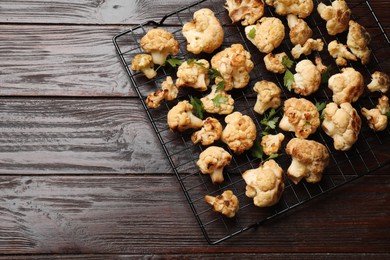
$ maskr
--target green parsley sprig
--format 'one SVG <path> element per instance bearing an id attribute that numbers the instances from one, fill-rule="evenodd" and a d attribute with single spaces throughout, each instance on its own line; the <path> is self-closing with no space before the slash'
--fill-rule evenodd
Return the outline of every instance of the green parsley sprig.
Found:
<path id="1" fill-rule="evenodd" d="M 286 70 L 283 79 L 285 88 L 286 86 L 288 90 L 291 91 L 292 85 L 294 82 L 294 76 L 290 69 L 293 65 L 294 63 L 287 55 L 282 57 L 282 64 L 285 66 Z"/>
<path id="2" fill-rule="evenodd" d="M 247 36 L 251 39 L 254 39 L 256 35 L 256 29 L 254 27 L 248 32 Z"/>
<path id="3" fill-rule="evenodd" d="M 199 98 L 191 96 L 190 99 L 190 103 L 193 107 L 195 111 L 195 114 L 201 119 L 203 119 L 203 114 L 205 111 L 202 104 L 201 100 Z"/>
<path id="4" fill-rule="evenodd" d="M 221 105 L 222 104 L 228 101 L 229 99 L 228 97 L 221 95 L 217 95 L 212 99 L 211 99 L 215 107 L 220 107 Z"/>
<path id="5" fill-rule="evenodd" d="M 253 145 L 251 149 L 250 148 L 250 153 L 252 157 L 260 159 L 262 161 L 266 161 L 268 160 L 277 158 L 280 155 L 278 154 L 272 154 L 265 158 L 265 154 L 263 150 L 263 148 L 260 142 L 256 140 L 255 140 Z"/>
<path id="6" fill-rule="evenodd" d="M 260 122 L 261 125 L 265 126 L 265 128 L 261 134 L 264 136 L 264 135 L 268 135 L 270 130 L 272 129 L 276 129 L 276 126 L 279 120 L 279 117 L 275 116 L 277 114 L 277 110 L 273 109 L 271 109 L 268 114 L 264 115 L 263 119 Z"/>

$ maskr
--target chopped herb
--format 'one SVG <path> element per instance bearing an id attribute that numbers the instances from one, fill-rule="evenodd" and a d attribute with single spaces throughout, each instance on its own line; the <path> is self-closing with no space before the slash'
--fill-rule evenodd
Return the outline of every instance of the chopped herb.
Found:
<path id="1" fill-rule="evenodd" d="M 225 82 L 220 72 L 217 70 L 213 68 L 210 68 L 209 71 L 208 70 L 211 79 L 216 79 L 217 77 L 221 79 L 221 80 L 217 85 L 217 87 L 216 92 L 220 92 L 220 91 L 224 90 L 225 84 Z"/>
<path id="2" fill-rule="evenodd" d="M 183 62 L 182 60 L 173 58 L 169 58 L 171 59 L 167 59 L 166 62 L 167 63 L 172 67 L 175 68 L 181 65 Z"/>
<path id="3" fill-rule="evenodd" d="M 249 32 L 248 34 L 247 34 L 249 38 L 254 39 L 256 35 L 256 29 L 253 27 Z"/>
<path id="4" fill-rule="evenodd" d="M 263 153 L 263 148 L 260 143 L 256 140 L 255 140 L 253 145 L 251 149 L 250 148 L 250 153 L 254 158 L 258 158 L 262 160 L 263 160 L 264 152 Z"/>
<path id="5" fill-rule="evenodd" d="M 262 131 L 262 135 L 267 135 L 269 130 L 271 129 L 275 129 L 279 119 L 279 117 L 275 117 L 275 116 L 277 112 L 275 109 L 271 109 L 267 116 L 265 114 L 263 118 L 260 122 L 265 128 L 263 132 Z"/>
<path id="6" fill-rule="evenodd" d="M 196 97 L 192 97 L 191 95 L 190 100 L 190 102 L 193 107 L 195 111 L 195 114 L 201 119 L 203 119 L 203 114 L 205 110 L 204 109 L 202 103 L 200 99 Z"/>
<path id="7" fill-rule="evenodd" d="M 282 60 L 282 64 L 287 68 L 289 69 L 293 66 L 294 62 L 295 61 L 293 61 L 287 56 L 283 56 Z"/>
<path id="8" fill-rule="evenodd" d="M 323 73 L 322 71 L 321 78 L 321 84 L 328 84 L 328 83 L 330 76 L 330 66 L 328 66 L 326 70 Z"/>
<path id="9" fill-rule="evenodd" d="M 216 95 L 218 96 L 215 96 L 212 100 L 215 107 L 220 107 L 221 105 L 222 104 L 228 101 L 229 99 L 228 97 L 220 95 Z"/>
<path id="10" fill-rule="evenodd" d="M 189 65 L 194 64 L 199 66 L 205 68 L 203 63 L 197 61 L 199 60 L 195 59 L 191 58 L 193 59 L 187 59 L 187 62 Z"/>
<path id="11" fill-rule="evenodd" d="M 387 112 L 385 115 L 388 117 L 390 117 L 390 112 Z"/>
<path id="12" fill-rule="evenodd" d="M 274 159 L 280 156 L 278 155 L 280 154 L 271 154 L 266 160 Z"/>
<path id="13" fill-rule="evenodd" d="M 220 91 L 224 90 L 224 81 L 220 81 L 217 85 L 216 92 L 220 92 Z"/>
<path id="14" fill-rule="evenodd" d="M 315 105 L 318 111 L 319 112 L 320 112 L 326 107 L 327 103 L 325 102 L 321 102 L 323 103 L 316 102 L 316 104 Z"/>
<path id="15" fill-rule="evenodd" d="M 283 81 L 284 79 L 284 84 L 287 88 L 290 92 L 291 91 L 292 85 L 294 82 L 294 74 L 288 69 L 287 69 L 284 76 Z"/>

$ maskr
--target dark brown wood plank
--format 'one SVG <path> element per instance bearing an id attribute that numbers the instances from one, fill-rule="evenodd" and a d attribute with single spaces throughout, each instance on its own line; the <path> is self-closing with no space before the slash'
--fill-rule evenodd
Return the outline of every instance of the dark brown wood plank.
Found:
<path id="1" fill-rule="evenodd" d="M 172 172 L 159 142 L 141 105 L 139 99 L 102 99 L 92 100 L 78 99 L 74 100 L 48 99 L 33 100 L 21 99 L 4 99 L 0 100 L 0 173 L 37 174 L 53 173 L 51 174 L 86 173 L 143 173 L 147 172 L 160 173 Z"/>
<path id="2" fill-rule="evenodd" d="M 123 177 L 107 176 L 53 176 L 49 177 L 29 176 L 0 176 L 0 234 L 0 250 L 2 254 L 45 254 L 49 253 L 62 254 L 70 253 L 89 254 L 111 254 L 115 253 L 130 254 L 178 254 L 199 253 L 205 254 L 247 252 L 245 253 L 302 252 L 322 253 L 325 248 L 327 252 L 351 253 L 389 253 L 390 243 L 390 205 L 389 201 L 390 179 L 388 174 L 363 177 L 354 182 L 309 203 L 256 229 L 251 229 L 216 246 L 207 245 L 176 181 L 173 176 L 127 176 Z M 388 173 L 390 168 L 388 165 L 383 170 Z"/>

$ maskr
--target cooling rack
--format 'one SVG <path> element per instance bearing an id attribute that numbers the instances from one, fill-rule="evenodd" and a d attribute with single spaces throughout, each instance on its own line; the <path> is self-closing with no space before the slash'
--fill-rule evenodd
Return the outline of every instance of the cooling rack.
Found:
<path id="1" fill-rule="evenodd" d="M 221 47 L 216 52 L 235 43 L 241 43 L 251 54 L 255 66 L 251 74 L 251 81 L 245 89 L 230 92 L 235 100 L 235 109 L 253 118 L 259 134 L 263 129 L 261 122 L 262 116 L 255 114 L 253 108 L 256 101 L 256 93 L 251 89 L 256 82 L 263 79 L 273 81 L 281 87 L 283 100 L 297 95 L 288 91 L 283 85 L 283 76 L 267 72 L 262 61 L 264 56 L 246 38 L 243 27 L 239 24 L 232 24 L 223 5 L 225 1 L 219 0 L 202 0 L 168 14 L 159 21 L 149 21 L 113 36 L 113 41 L 122 63 L 142 104 L 154 130 L 164 150 L 193 213 L 207 241 L 211 244 L 216 244 L 295 208 L 300 205 L 389 163 L 388 158 L 384 158 L 373 148 L 389 144 L 390 134 L 389 126 L 384 132 L 373 133 L 362 116 L 362 128 L 357 142 L 349 152 L 334 151 L 332 139 L 319 130 L 308 138 L 323 143 L 330 153 L 330 162 L 320 183 L 311 184 L 301 181 L 297 186 L 285 177 L 285 190 L 279 203 L 272 207 L 266 208 L 255 207 L 251 199 L 245 196 L 245 182 L 240 175 L 246 170 L 258 167 L 261 161 L 247 153 L 237 156 L 222 142 L 215 144 L 223 147 L 233 155 L 232 163 L 224 171 L 225 182 L 213 186 L 208 175 L 203 175 L 196 166 L 199 154 L 205 148 L 200 145 L 193 145 L 191 141 L 191 132 L 175 133 L 169 130 L 166 121 L 167 112 L 181 100 L 189 100 L 190 96 L 200 97 L 205 94 L 195 92 L 188 89 L 181 89 L 177 100 L 164 102 L 158 109 L 149 109 L 144 101 L 149 93 L 156 91 L 167 76 L 176 77 L 176 70 L 168 66 L 160 67 L 156 78 L 149 80 L 140 73 L 131 71 L 129 67 L 134 56 L 143 52 L 139 44 L 142 37 L 152 27 L 162 27 L 174 34 L 180 45 L 180 52 L 174 57 L 184 60 L 195 57 L 211 60 L 211 55 L 193 55 L 187 52 L 185 39 L 181 33 L 182 24 L 193 20 L 193 13 L 201 8 L 211 8 L 221 22 L 225 32 L 225 39 Z M 366 27 L 372 37 L 370 47 L 373 51 L 371 61 L 366 67 L 357 62 L 348 64 L 361 72 L 367 84 L 370 80 L 370 75 L 376 70 L 390 73 L 389 62 L 385 60 L 390 50 L 390 42 L 368 1 L 362 1 L 350 7 L 354 20 Z M 217 195 L 228 189 L 232 190 L 237 196 L 240 202 L 240 208 L 235 217 L 230 219 L 215 212 L 204 200 L 205 195 Z M 305 19 L 314 32 L 313 38 L 320 38 L 327 44 L 334 39 L 346 43 L 346 32 L 333 38 L 327 34 L 324 22 L 314 10 L 312 15 Z M 360 114 L 361 107 L 373 108 L 377 102 L 378 94 L 366 92 L 354 106 Z M 338 73 L 340 69 L 324 48 L 323 52 L 310 54 L 307 58 L 313 60 L 315 55 L 320 56 L 325 64 L 330 66 L 330 74 Z M 306 98 L 314 102 L 330 101 L 332 95 L 326 85 L 321 85 L 320 90 L 311 96 Z M 276 160 L 285 172 L 292 159 L 283 152 Z M 274 53 L 285 51 L 289 53 L 292 47 L 287 34 L 280 47 Z M 293 134 L 284 132 L 286 137 L 283 143 L 282 152 L 289 140 L 293 138 Z M 264 16 L 278 16 L 273 13 L 274 8 L 266 7 Z M 286 19 L 279 16 L 287 29 Z M 223 123 L 223 117 L 212 115 L 217 118 Z M 319 2 L 314 0 L 315 9 Z M 332 1 L 322 1 L 328 5 Z M 274 133 L 281 131 L 277 129 Z"/>

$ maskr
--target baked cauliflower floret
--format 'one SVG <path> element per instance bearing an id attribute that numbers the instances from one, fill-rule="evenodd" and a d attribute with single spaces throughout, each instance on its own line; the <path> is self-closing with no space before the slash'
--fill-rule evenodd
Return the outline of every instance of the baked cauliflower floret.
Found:
<path id="1" fill-rule="evenodd" d="M 333 40 L 335 41 L 330 42 L 328 46 L 328 51 L 331 56 L 336 59 L 336 64 L 339 66 L 347 66 L 347 60 L 350 60 L 357 61 L 357 57 L 347 49 L 347 46 L 343 44 L 337 42 L 337 40 Z"/>
<path id="2" fill-rule="evenodd" d="M 239 208 L 239 202 L 237 196 L 233 194 L 232 190 L 227 190 L 222 193 L 222 194 L 215 197 L 208 195 L 204 197 L 206 202 L 212 206 L 213 206 L 213 210 L 222 214 L 230 218 L 234 217 L 237 212 Z"/>
<path id="3" fill-rule="evenodd" d="M 313 2 L 312 0 L 265 0 L 266 4 L 274 7 L 277 14 L 284 16 L 289 14 L 293 14 L 296 15 L 301 18 L 305 18 L 309 16 L 312 12 L 314 7 Z"/>
<path id="4" fill-rule="evenodd" d="M 293 45 L 304 45 L 308 39 L 312 37 L 313 33 L 313 31 L 312 30 L 304 20 L 299 18 L 296 15 L 290 14 L 287 17 L 288 25 L 290 29 L 289 36 L 290 36 L 290 40 Z"/>
<path id="5" fill-rule="evenodd" d="M 296 72 L 294 75 L 294 81 L 291 87 L 294 91 L 296 93 L 301 95 L 306 96 L 310 95 L 317 91 L 321 83 L 321 72 L 317 68 L 317 66 L 313 64 L 310 60 L 306 59 L 297 63 L 296 68 L 295 67 Z"/>
<path id="6" fill-rule="evenodd" d="M 225 166 L 230 164 L 232 157 L 227 151 L 220 147 L 215 146 L 211 146 L 201 152 L 199 156 L 199 160 L 197 161 L 197 165 L 203 174 L 209 174 L 211 178 L 213 184 L 221 183 L 224 181 L 223 170 Z"/>
<path id="7" fill-rule="evenodd" d="M 324 46 L 324 42 L 320 39 L 314 39 L 310 38 L 305 42 L 303 46 L 300 44 L 295 45 L 292 49 L 291 52 L 292 56 L 296 59 L 297 59 L 302 55 L 309 55 L 314 51 L 322 51 Z"/>
<path id="8" fill-rule="evenodd" d="M 253 110 L 261 115 L 264 114 L 265 111 L 271 108 L 275 109 L 279 107 L 281 103 L 281 97 L 280 99 L 281 92 L 280 88 L 274 83 L 269 81 L 263 80 L 256 83 L 253 88 L 254 91 L 257 92 L 257 100 Z"/>
<path id="9" fill-rule="evenodd" d="M 252 198 L 255 206 L 262 207 L 267 207 L 275 205 L 280 199 L 283 193 L 284 189 L 284 176 L 282 168 L 272 159 L 267 161 L 255 169 L 251 169 L 244 172 L 242 176 L 246 183 L 247 184 L 245 193 L 247 197 Z"/>
<path id="10" fill-rule="evenodd" d="M 181 101 L 176 105 L 170 109 L 167 116 L 167 120 L 169 127 L 172 131 L 177 131 L 181 132 L 191 128 L 194 129 L 198 129 L 202 127 L 203 121 L 194 115 L 193 115 L 192 111 L 193 107 L 187 100 L 183 100 L 185 101 Z"/>
<path id="11" fill-rule="evenodd" d="M 202 145 L 206 146 L 211 145 L 215 141 L 220 139 L 222 134 L 222 126 L 220 122 L 216 119 L 211 117 L 208 117 L 203 121 L 203 125 L 201 129 L 196 132 L 192 133 L 191 139 L 194 144 L 201 142 Z"/>
<path id="12" fill-rule="evenodd" d="M 276 54 L 268 53 L 268 54 L 264 56 L 264 62 L 267 70 L 271 72 L 281 74 L 285 73 L 286 69 L 286 67 L 282 62 L 284 57 L 288 58 L 287 54 L 284 52 Z"/>
<path id="13" fill-rule="evenodd" d="M 342 103 L 339 108 L 337 104 L 332 102 L 328 104 L 323 111 L 324 115 L 324 120 L 322 124 L 322 128 L 326 134 L 333 138 L 334 142 L 334 148 L 337 150 L 346 151 L 350 149 L 354 143 L 358 140 L 358 136 L 360 132 L 361 126 L 361 120 L 356 110 L 352 107 L 350 103 Z"/>
<path id="14" fill-rule="evenodd" d="M 356 102 L 363 93 L 364 89 L 364 79 L 361 73 L 357 71 L 351 67 L 343 68 L 340 73 L 334 75 L 329 78 L 328 82 L 328 86 L 333 92 L 333 102 L 340 104 L 346 102 L 353 103 L 351 102 Z"/>
<path id="15" fill-rule="evenodd" d="M 210 82 L 208 74 L 208 70 L 210 66 L 208 61 L 204 59 L 192 61 L 191 62 L 187 61 L 184 62 L 178 67 L 176 85 L 178 87 L 191 87 L 197 90 L 202 91 L 206 91 Z"/>
<path id="16" fill-rule="evenodd" d="M 146 99 L 145 101 L 148 107 L 151 108 L 158 108 L 161 104 L 161 103 L 164 99 L 164 91 L 161 89 L 158 90 L 149 94 Z"/>
<path id="17" fill-rule="evenodd" d="M 134 71 L 140 71 L 149 79 L 150 79 L 154 78 L 157 74 L 157 73 L 154 69 L 154 65 L 153 60 L 151 55 L 147 54 L 138 54 L 134 56 L 134 57 L 131 64 L 131 69 Z"/>
<path id="18" fill-rule="evenodd" d="M 371 41 L 371 37 L 370 35 L 363 26 L 352 20 L 350 20 L 349 25 L 349 31 L 347 37 L 347 45 L 350 49 L 353 54 L 360 59 L 362 64 L 368 64 L 370 60 L 371 52 L 372 52 L 368 46 L 369 45 Z"/>
<path id="19" fill-rule="evenodd" d="M 379 98 L 377 107 L 369 110 L 368 109 L 363 107 L 361 111 L 364 117 L 366 117 L 367 121 L 368 121 L 369 127 L 375 131 L 382 131 L 386 129 L 388 124 L 388 118 L 386 114 L 387 113 L 389 112 L 389 100 L 387 96 L 381 96 L 383 97 Z"/>
<path id="20" fill-rule="evenodd" d="M 347 30 L 348 28 L 351 15 L 351 11 L 348 6 L 345 0 L 336 0 L 331 3 L 333 4 L 328 6 L 323 3 L 320 3 L 317 8 L 317 10 L 322 19 L 327 20 L 326 27 L 329 35 L 335 35 L 343 32 Z"/>
<path id="21" fill-rule="evenodd" d="M 242 26 L 246 26 L 254 23 L 263 16 L 264 12 L 264 2 L 261 0 L 226 0 L 226 4 L 225 7 L 228 11 L 229 16 L 233 23 L 241 21 Z"/>
<path id="22" fill-rule="evenodd" d="M 245 32 L 247 37 L 261 52 L 266 53 L 270 53 L 281 44 L 285 36 L 285 28 L 283 24 L 280 19 L 273 17 L 262 17 L 256 24 L 247 26 L 245 28 Z"/>
<path id="23" fill-rule="evenodd" d="M 275 135 L 266 135 L 262 137 L 261 144 L 264 153 L 269 156 L 273 154 L 277 154 L 281 147 L 281 145 L 285 137 L 282 133 L 279 133 Z"/>
<path id="24" fill-rule="evenodd" d="M 240 112 L 235 112 L 230 114 L 225 117 L 225 121 L 227 124 L 222 133 L 222 141 L 227 144 L 232 151 L 237 154 L 242 154 L 245 150 L 249 150 L 253 145 L 253 143 L 256 138 L 256 127 L 253 121 L 249 116 L 241 114 Z"/>
<path id="25" fill-rule="evenodd" d="M 156 91 L 157 92 L 150 93 L 146 99 L 146 103 L 149 108 L 158 108 L 163 100 L 168 100 L 168 101 L 172 100 L 176 98 L 178 93 L 178 89 L 174 84 L 172 78 L 169 76 L 167 76 L 165 81 L 162 84 L 162 88 Z"/>
<path id="26" fill-rule="evenodd" d="M 322 178 L 323 173 L 329 162 L 329 153 L 325 146 L 322 144 L 312 140 L 301 139 L 297 138 L 292 138 L 288 143 L 286 147 L 286 153 L 292 157 L 292 161 L 287 171 L 287 175 L 293 183 L 298 184 L 304 177 L 307 182 L 311 183 L 315 183 L 319 182 Z"/>
<path id="27" fill-rule="evenodd" d="M 388 97 L 383 95 L 382 97 L 378 99 L 378 103 L 377 108 L 380 112 L 380 113 L 384 115 L 388 113 L 390 110 L 389 102 L 389 98 Z"/>
<path id="28" fill-rule="evenodd" d="M 173 34 L 163 29 L 159 28 L 155 28 L 148 31 L 141 39 L 140 45 L 145 52 L 150 53 L 153 59 L 153 64 L 163 65 L 165 62 L 168 55 L 176 55 L 179 51 L 179 42 L 175 39 Z"/>
<path id="29" fill-rule="evenodd" d="M 205 111 L 209 113 L 214 113 L 224 115 L 231 114 L 234 108 L 234 100 L 231 95 L 227 93 L 223 90 L 217 91 L 217 85 L 213 85 L 211 89 L 212 89 L 210 93 L 204 97 L 201 98 L 202 105 Z"/>
<path id="30" fill-rule="evenodd" d="M 318 111 L 313 103 L 303 98 L 289 98 L 284 103 L 284 114 L 279 124 L 279 126 L 282 130 L 295 132 L 296 137 L 306 139 L 310 134 L 314 134 L 320 124 L 319 112 Z"/>
<path id="31" fill-rule="evenodd" d="M 224 39 L 224 32 L 220 22 L 215 15 L 213 11 L 207 8 L 203 8 L 195 12 L 193 16 L 193 21 L 185 23 L 182 29 L 182 32 L 187 41 L 187 50 L 194 54 L 198 54 L 202 52 L 211 53 L 215 50 L 220 47 Z"/>
<path id="32" fill-rule="evenodd" d="M 371 75 L 372 79 L 371 82 L 367 85 L 368 89 L 372 92 L 379 91 L 383 93 L 387 93 L 389 89 L 390 85 L 390 79 L 388 75 L 386 73 L 378 71 L 376 71 Z"/>
<path id="33" fill-rule="evenodd" d="M 223 79 L 220 77 L 216 77 L 215 82 L 217 84 L 224 80 L 224 90 L 228 91 L 234 88 L 243 88 L 249 83 L 250 77 L 250 73 L 254 67 L 251 57 L 250 53 L 244 49 L 243 45 L 239 44 L 232 44 L 231 46 L 214 55 L 211 60 L 211 66 L 220 73 Z"/>

